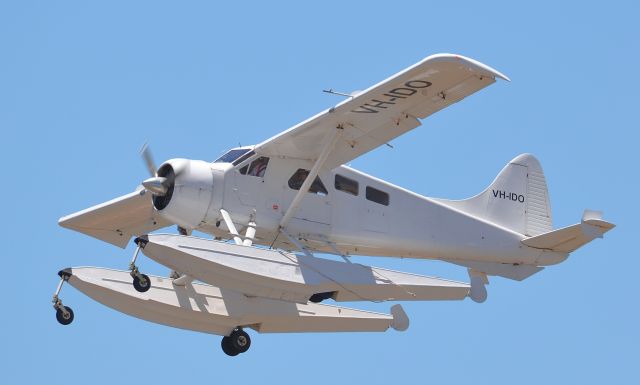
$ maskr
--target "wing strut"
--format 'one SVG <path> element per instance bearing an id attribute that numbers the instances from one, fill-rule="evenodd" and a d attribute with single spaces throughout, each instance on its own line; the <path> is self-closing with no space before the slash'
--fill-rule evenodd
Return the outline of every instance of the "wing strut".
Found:
<path id="1" fill-rule="evenodd" d="M 220 208 L 220 212 L 227 227 L 229 231 L 233 236 L 234 242 L 238 245 L 242 245 L 243 243 L 242 239 L 241 239 L 237 230 L 229 214 L 226 210 Z"/>
<path id="2" fill-rule="evenodd" d="M 336 127 L 335 130 L 327 134 L 322 152 L 320 154 L 301 187 L 293 199 L 285 214 L 281 220 L 279 227 L 281 230 L 285 228 L 297 210 L 303 198 L 308 191 L 311 185 L 317 176 L 321 167 L 323 166 L 326 161 L 329 154 L 334 147 L 340 135 L 344 130 L 341 124 Z"/>
<path id="3" fill-rule="evenodd" d="M 301 251 L 307 256 L 310 257 L 314 257 L 314 255 L 308 249 L 292 236 L 283 230 L 280 231 L 285 235 L 287 239 L 295 245 Z"/>
<path id="4" fill-rule="evenodd" d="M 327 245 L 331 248 L 334 253 L 338 255 L 346 262 L 350 264 L 353 262 L 350 260 L 348 255 L 344 254 L 338 250 L 337 246 L 332 242 L 328 241 L 326 241 Z"/>

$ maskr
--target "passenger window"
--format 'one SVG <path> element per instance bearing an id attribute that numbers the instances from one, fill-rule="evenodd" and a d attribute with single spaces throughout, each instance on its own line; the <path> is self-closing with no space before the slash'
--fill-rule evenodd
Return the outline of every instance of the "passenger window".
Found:
<path id="1" fill-rule="evenodd" d="M 389 204 L 389 194 L 387 193 L 371 187 L 367 185 L 366 190 L 366 199 L 383 205 L 388 206 Z"/>
<path id="2" fill-rule="evenodd" d="M 289 187 L 294 190 L 299 190 L 309 174 L 309 170 L 299 169 L 291 177 L 288 182 Z M 320 195 L 328 195 L 328 192 L 319 177 L 316 177 L 314 181 L 310 187 L 309 192 Z"/>
<path id="3" fill-rule="evenodd" d="M 356 196 L 358 195 L 359 185 L 357 181 L 347 178 L 338 174 L 335 175 L 334 185 L 336 189 Z"/>
<path id="4" fill-rule="evenodd" d="M 247 175 L 259 177 L 264 177 L 269 161 L 269 157 L 260 157 L 252 162 L 248 168 L 248 172 Z M 246 165 L 243 169 L 247 167 Z M 242 174 L 242 168 L 241 171 Z M 246 174 L 246 169 L 245 172 Z"/>

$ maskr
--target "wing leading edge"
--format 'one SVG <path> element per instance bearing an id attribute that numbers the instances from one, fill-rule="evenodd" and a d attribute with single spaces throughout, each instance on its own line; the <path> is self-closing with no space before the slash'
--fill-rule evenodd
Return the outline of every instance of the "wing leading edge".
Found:
<path id="1" fill-rule="evenodd" d="M 261 155 L 313 160 L 317 159 L 322 149 L 319 145 L 332 130 L 338 128 L 343 130 L 339 140 L 335 145 L 323 167 L 325 169 L 332 169 L 353 159 L 405 133 L 421 124 L 418 119 L 422 119 L 492 84 L 499 78 L 509 81 L 503 74 L 479 62 L 459 55 L 447 54 L 433 55 L 327 110 L 316 115 L 256 146 L 255 151 Z"/>

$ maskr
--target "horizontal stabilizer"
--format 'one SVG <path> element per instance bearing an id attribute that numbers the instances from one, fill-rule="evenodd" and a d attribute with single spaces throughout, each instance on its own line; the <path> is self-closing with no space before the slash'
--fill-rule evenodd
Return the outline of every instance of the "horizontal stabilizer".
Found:
<path id="1" fill-rule="evenodd" d="M 138 236 L 171 225 L 171 223 L 161 218 L 154 210 L 151 199 L 151 195 L 143 189 L 64 217 L 60 218 L 58 222 L 60 226 L 74 230 L 123 248 L 126 246 L 132 236 Z"/>
<path id="2" fill-rule="evenodd" d="M 603 234 L 612 229 L 615 225 L 601 219 L 601 213 L 587 210 L 583 216 L 581 223 L 545 233 L 540 235 L 522 240 L 522 243 L 531 247 L 559 252 L 570 253 L 596 238 L 601 238 Z"/>

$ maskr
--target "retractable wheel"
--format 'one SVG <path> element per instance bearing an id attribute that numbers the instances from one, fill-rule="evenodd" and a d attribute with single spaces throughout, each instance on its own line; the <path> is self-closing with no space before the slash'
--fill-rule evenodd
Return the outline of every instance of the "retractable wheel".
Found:
<path id="1" fill-rule="evenodd" d="M 221 346 L 224 353 L 230 356 L 237 356 L 240 352 L 238 351 L 232 346 L 230 338 L 226 336 L 222 338 L 221 342 Z"/>
<path id="2" fill-rule="evenodd" d="M 72 322 L 74 318 L 74 314 L 71 308 L 67 306 L 63 306 L 64 310 L 61 308 L 56 309 L 56 318 L 59 323 L 63 325 L 68 325 Z"/>
<path id="3" fill-rule="evenodd" d="M 133 285 L 135 289 L 139 292 L 145 292 L 149 290 L 151 286 L 149 277 L 144 274 L 140 274 L 133 277 Z"/>
<path id="4" fill-rule="evenodd" d="M 319 303 L 327 299 L 328 299 L 332 298 L 335 292 L 323 292 L 321 293 L 316 293 L 312 295 L 309 299 L 310 302 L 315 303 Z"/>
<path id="5" fill-rule="evenodd" d="M 237 328 L 228 336 L 223 337 L 221 341 L 221 346 L 224 353 L 230 356 L 235 356 L 248 350 L 251 344 L 251 340 L 248 334 L 240 328 Z"/>
<path id="6" fill-rule="evenodd" d="M 229 337 L 231 342 L 231 346 L 240 353 L 246 352 L 249 348 L 251 344 L 251 340 L 249 336 L 245 331 L 239 328 L 233 331 Z"/>

